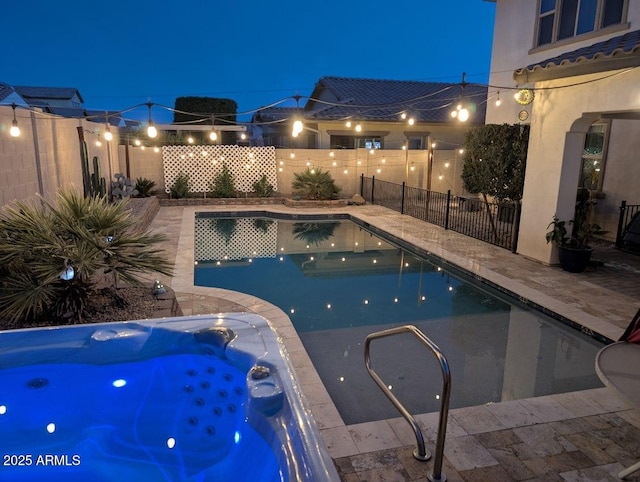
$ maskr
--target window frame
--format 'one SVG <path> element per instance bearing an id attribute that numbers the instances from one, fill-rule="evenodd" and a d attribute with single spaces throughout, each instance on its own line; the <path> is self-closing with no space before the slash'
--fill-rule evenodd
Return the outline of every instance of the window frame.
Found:
<path id="1" fill-rule="evenodd" d="M 562 19 L 563 3 L 571 0 L 555 0 L 554 8 L 541 14 L 543 0 L 536 1 L 536 22 L 533 43 L 533 51 L 541 50 L 571 43 L 591 37 L 595 37 L 607 32 L 620 30 L 622 28 L 628 28 L 627 19 L 629 4 L 629 0 L 622 0 L 621 18 L 618 23 L 603 26 L 605 15 L 605 8 L 607 0 L 597 0 L 593 29 L 582 33 L 576 33 L 578 28 L 582 2 L 584 0 L 577 0 L 578 3 L 573 21 L 573 35 L 563 38 L 559 38 Z M 540 43 L 541 27 L 543 18 L 553 16 L 553 22 L 550 41 L 545 43 Z"/>

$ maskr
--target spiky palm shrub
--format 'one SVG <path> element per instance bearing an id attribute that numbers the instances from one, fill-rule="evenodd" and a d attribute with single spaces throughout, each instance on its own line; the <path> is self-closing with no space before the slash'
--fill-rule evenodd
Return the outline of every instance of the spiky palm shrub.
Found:
<path id="1" fill-rule="evenodd" d="M 308 168 L 301 173 L 294 173 L 295 180 L 292 182 L 293 194 L 299 196 L 304 199 L 311 200 L 326 200 L 337 199 L 339 193 L 341 189 L 335 182 L 328 171 L 323 171 L 319 168 L 315 169 Z"/>
<path id="2" fill-rule="evenodd" d="M 140 273 L 155 272 L 169 276 L 171 269 L 161 250 L 153 247 L 165 237 L 137 227 L 137 221 L 126 207 L 128 202 L 109 203 L 106 197 L 83 197 L 75 190 L 61 191 L 57 195 L 56 205 L 42 199 L 37 203 L 16 202 L 0 212 L 0 317 L 11 320 L 17 326 L 45 320 L 60 323 L 81 321 L 86 302 L 95 289 L 95 276 L 107 274 L 114 288 L 121 281 L 136 285 L 141 284 Z"/>

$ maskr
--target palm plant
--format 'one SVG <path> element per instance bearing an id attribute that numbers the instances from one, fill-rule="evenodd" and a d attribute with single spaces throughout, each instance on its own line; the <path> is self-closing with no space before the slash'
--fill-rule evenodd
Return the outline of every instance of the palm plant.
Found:
<path id="1" fill-rule="evenodd" d="M 160 249 L 153 247 L 165 237 L 139 228 L 125 201 L 110 203 L 106 197 L 83 197 L 74 189 L 58 192 L 56 206 L 41 198 L 39 203 L 16 202 L 0 212 L 0 316 L 18 324 L 48 319 L 59 322 L 81 321 L 86 301 L 95 289 L 95 280 L 97 275 L 107 275 L 114 289 L 120 281 L 136 285 L 141 284 L 140 274 L 150 272 L 171 275 L 170 265 Z"/>
<path id="2" fill-rule="evenodd" d="M 304 199 L 311 200 L 325 200 L 336 199 L 341 189 L 335 182 L 328 171 L 323 171 L 319 168 L 315 169 L 308 168 L 301 173 L 294 173 L 295 178 L 292 183 L 293 193 Z"/>

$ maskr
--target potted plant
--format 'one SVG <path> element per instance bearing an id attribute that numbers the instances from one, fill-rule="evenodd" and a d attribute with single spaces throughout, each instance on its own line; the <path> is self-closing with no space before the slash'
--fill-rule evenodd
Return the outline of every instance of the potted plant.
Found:
<path id="1" fill-rule="evenodd" d="M 566 271 L 576 273 L 582 272 L 589 264 L 593 250 L 590 243 L 594 235 L 606 234 L 599 225 L 591 222 L 591 210 L 594 203 L 591 199 L 589 190 L 582 188 L 578 190 L 574 219 L 567 221 L 561 220 L 555 215 L 547 227 L 546 239 L 547 243 L 553 242 L 559 249 L 559 259 L 561 268 Z M 567 225 L 571 226 L 571 231 L 567 230 Z"/>

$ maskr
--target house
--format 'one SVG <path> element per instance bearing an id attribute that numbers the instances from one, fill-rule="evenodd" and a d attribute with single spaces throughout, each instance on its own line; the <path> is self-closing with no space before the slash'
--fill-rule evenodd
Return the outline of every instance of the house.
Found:
<path id="1" fill-rule="evenodd" d="M 263 144 L 281 147 L 291 147 L 325 149 L 355 149 L 359 148 L 376 149 L 426 149 L 428 137 L 438 138 L 441 149 L 450 149 L 460 145 L 469 126 L 484 124 L 487 93 L 487 87 L 473 84 L 367 79 L 335 77 L 322 77 L 303 107 L 271 107 L 259 110 L 252 118 L 253 132 L 259 131 Z M 450 115 L 458 106 L 468 108 L 469 118 L 464 123 Z M 303 122 L 303 129 L 296 138 L 291 138 L 292 124 L 297 119 Z"/>
<path id="2" fill-rule="evenodd" d="M 30 107 L 39 108 L 46 112 L 66 117 L 77 117 L 81 118 L 85 116 L 85 112 L 83 106 L 84 101 L 78 89 L 69 87 L 44 87 L 22 86 L 14 86 L 16 93 L 21 96 Z"/>
<path id="3" fill-rule="evenodd" d="M 555 213 L 561 219 L 572 220 L 578 188 L 588 188 L 595 200 L 594 221 L 610 232 L 607 236 L 613 239 L 617 226 L 620 203 L 640 204 L 640 164 L 638 158 L 640 130 L 640 2 L 628 0 L 598 0 L 578 2 L 569 0 L 488 0 L 496 3 L 490 79 L 486 117 L 486 123 L 530 123 L 531 127 L 522 208 L 518 253 L 546 263 L 556 263 L 556 249 L 545 241 L 547 226 Z"/>

